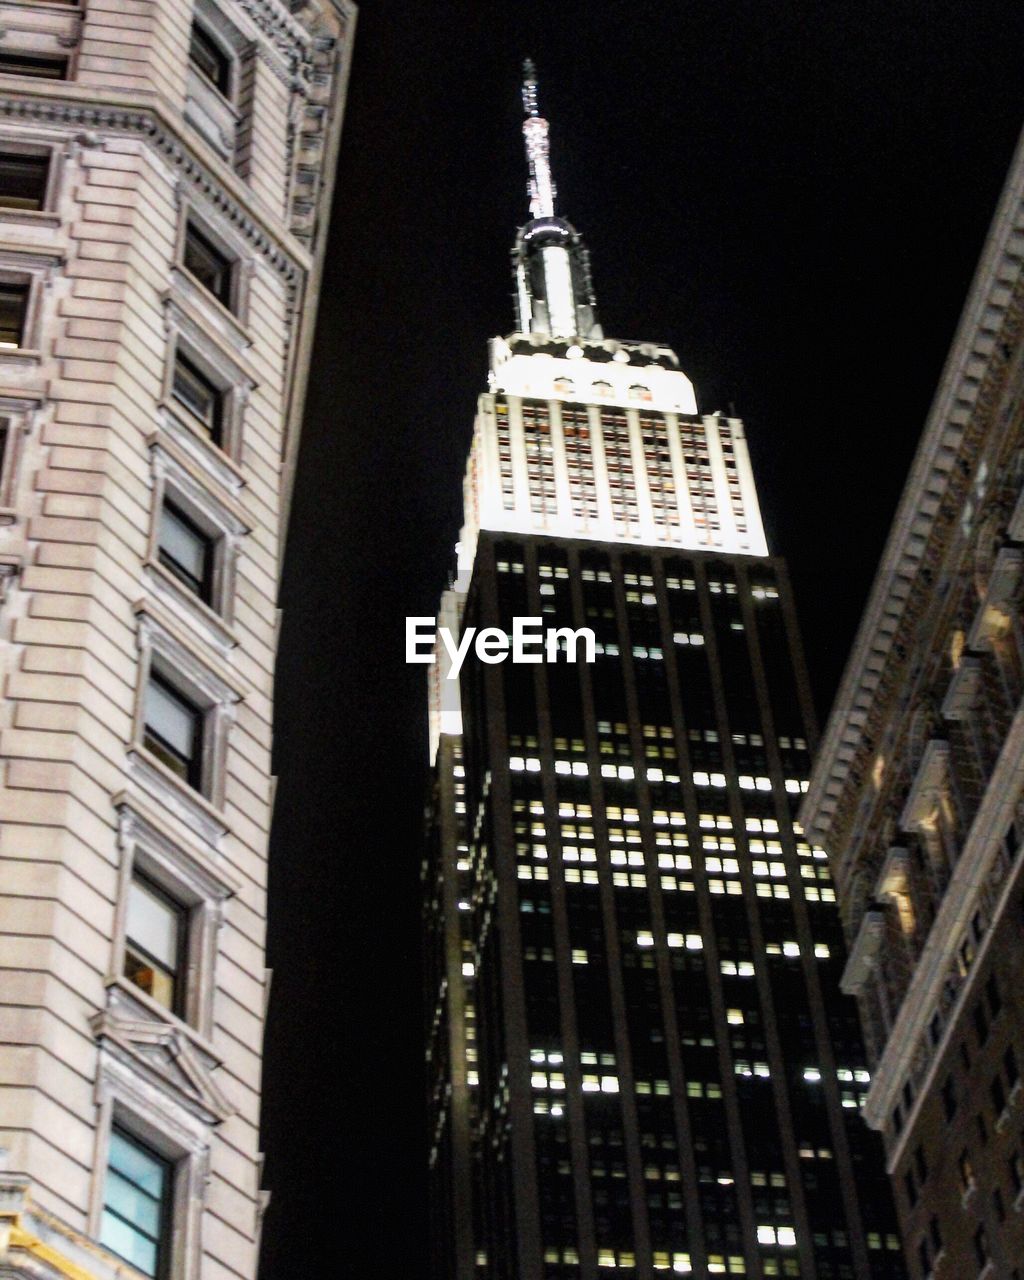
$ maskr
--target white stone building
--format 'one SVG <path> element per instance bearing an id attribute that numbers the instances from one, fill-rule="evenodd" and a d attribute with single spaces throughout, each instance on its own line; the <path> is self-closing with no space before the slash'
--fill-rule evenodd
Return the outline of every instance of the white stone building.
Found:
<path id="1" fill-rule="evenodd" d="M 4 0 L 0 12 L 0 662 L 0 1276 L 209 1280 L 255 1276 L 262 1205 L 258 1135 L 263 1021 L 266 860 L 273 792 L 270 763 L 278 579 L 355 16 L 350 0 Z"/>

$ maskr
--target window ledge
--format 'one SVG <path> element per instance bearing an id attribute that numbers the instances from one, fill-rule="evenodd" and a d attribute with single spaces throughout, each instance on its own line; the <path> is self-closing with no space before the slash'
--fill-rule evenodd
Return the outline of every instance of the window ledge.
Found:
<path id="1" fill-rule="evenodd" d="M 143 563 L 144 573 L 151 582 L 160 600 L 176 613 L 185 615 L 180 620 L 183 624 L 198 628 L 202 638 L 210 644 L 225 658 L 239 643 L 228 622 L 210 606 L 180 585 L 175 577 L 158 560 L 147 558 Z"/>
<path id="2" fill-rule="evenodd" d="M 158 404 L 162 432 L 203 469 L 205 473 L 232 494 L 237 495 L 247 482 L 239 466 L 201 431 L 185 409 L 168 399 L 162 399 Z M 148 444 L 162 443 L 159 433 L 153 433 L 148 440 Z"/>
<path id="3" fill-rule="evenodd" d="M 14 370 L 38 367 L 43 359 L 43 353 L 40 349 L 28 348 L 6 348 L 0 347 L 0 368 L 6 368 Z"/>
<path id="4" fill-rule="evenodd" d="M 211 702 L 222 704 L 244 701 L 250 693 L 249 686 L 234 668 L 222 664 L 219 659 L 196 646 L 196 638 L 189 630 L 182 630 L 182 620 L 174 613 L 168 611 L 162 600 L 151 598 L 139 598 L 133 604 L 131 609 L 142 625 L 150 624 L 166 641 L 176 646 L 179 652 L 173 655 L 173 659 L 183 675 L 189 676 Z M 196 670 L 185 670 L 190 663 L 196 663 Z"/>
<path id="5" fill-rule="evenodd" d="M 56 229 L 61 227 L 63 220 L 59 213 L 49 210 L 29 210 L 0 205 L 0 224 L 21 224 L 32 227 L 42 227 Z"/>
<path id="6" fill-rule="evenodd" d="M 0 525 L 9 525 L 15 523 L 18 515 L 17 509 L 6 506 L 0 506 Z"/>
<path id="7" fill-rule="evenodd" d="M 224 1061 L 210 1040 L 184 1019 L 166 1008 L 122 975 L 110 975 L 105 980 L 108 996 L 108 1008 L 116 1014 L 127 1013 L 139 1021 L 148 1020 L 171 1027 L 186 1037 L 199 1054 L 207 1070 L 213 1070 Z"/>
<path id="8" fill-rule="evenodd" d="M 234 347 L 241 351 L 253 348 L 254 342 L 244 322 L 210 292 L 179 262 L 171 266 L 172 289 L 202 309 L 215 325 L 218 332 L 227 337 Z"/>
<path id="9" fill-rule="evenodd" d="M 215 848 L 230 829 L 221 810 L 175 774 L 146 748 L 139 740 L 129 747 L 127 754 L 130 776 L 149 794 L 189 829 Z"/>

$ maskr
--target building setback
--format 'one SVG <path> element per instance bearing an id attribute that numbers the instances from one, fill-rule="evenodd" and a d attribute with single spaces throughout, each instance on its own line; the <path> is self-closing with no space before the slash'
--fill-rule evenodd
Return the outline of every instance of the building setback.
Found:
<path id="1" fill-rule="evenodd" d="M 253 1280 L 264 1204 L 258 1136 L 263 1017 L 266 856 L 272 797 L 270 758 L 278 576 L 355 15 L 347 0 L 90 0 L 88 5 L 15 1 L 0 6 L 0 648 L 3 665 L 0 740 L 0 1274 L 80 1279 Z"/>
<path id="2" fill-rule="evenodd" d="M 606 339 L 597 321 L 586 253 L 578 233 L 555 213 L 546 136 L 530 68 L 524 90 L 532 215 L 516 242 L 517 332 L 491 343 L 489 390 L 480 397 L 466 479 L 458 577 L 441 602 L 439 625 L 512 630 L 515 616 L 596 633 L 595 663 L 483 664 L 471 656 L 455 683 L 442 647 L 430 675 L 431 750 L 435 768 L 424 875 L 434 1275 L 459 1280 L 674 1274 L 854 1278 L 905 1275 L 879 1144 L 859 1117 L 869 1080 L 853 1002 L 837 988 L 846 957 L 827 859 L 793 821 L 814 749 L 814 724 L 785 564 L 768 554 L 741 421 L 698 411 L 693 387 L 666 346 Z"/>
<path id="3" fill-rule="evenodd" d="M 883 1134 L 913 1276 L 988 1277 L 1017 1280 L 1024 1274 L 1024 1125 L 1020 1078 L 1024 1057 L 1022 860 L 1017 856 L 1024 833 L 1024 644 L 1021 611 L 1024 558 L 1024 285 L 1024 150 L 1018 147 L 904 492 L 804 802 L 803 823 L 829 850 L 850 950 L 842 987 L 857 998 L 874 1074 L 864 1115 Z"/>

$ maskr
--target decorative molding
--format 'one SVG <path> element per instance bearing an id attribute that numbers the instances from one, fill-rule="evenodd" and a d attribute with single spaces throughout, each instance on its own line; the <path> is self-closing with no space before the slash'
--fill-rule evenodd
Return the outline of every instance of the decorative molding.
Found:
<path id="1" fill-rule="evenodd" d="M 119 1060 L 205 1125 L 216 1125 L 233 1115 L 236 1109 L 218 1085 L 183 1031 L 169 1023 L 124 1018 L 108 1007 L 89 1019 L 94 1038 Z"/>
<path id="2" fill-rule="evenodd" d="M 187 150 L 179 138 L 168 130 L 155 112 L 140 108 L 61 101 L 47 98 L 0 98 L 0 118 L 91 130 L 100 130 L 139 135 L 154 144 L 179 171 L 243 236 L 271 267 L 295 288 L 306 274 L 306 269 L 284 250 L 240 203 L 227 193 L 222 182 Z"/>
<path id="3" fill-rule="evenodd" d="M 1024 137 L 1017 150 L 931 410 L 820 749 L 810 786 L 799 815 L 803 828 L 830 847 L 838 860 L 846 856 L 845 840 L 878 733 L 893 696 L 904 681 L 906 653 L 912 648 L 914 627 L 934 593 L 933 574 L 967 496 L 971 460 L 992 423 L 998 394 L 1005 382 L 1013 347 L 1022 327 L 1021 247 L 1024 242 Z"/>

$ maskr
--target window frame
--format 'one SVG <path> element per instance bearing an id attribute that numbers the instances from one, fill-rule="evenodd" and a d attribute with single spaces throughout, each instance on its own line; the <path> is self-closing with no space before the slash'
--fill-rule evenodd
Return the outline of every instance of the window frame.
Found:
<path id="1" fill-rule="evenodd" d="M 238 304 L 238 279 L 240 258 L 234 255 L 191 214 L 186 218 L 180 256 L 181 264 L 191 280 L 203 290 L 204 295 L 214 300 L 230 314 L 237 316 Z M 211 257 L 225 275 L 224 283 L 217 288 L 213 288 L 187 264 L 190 242 Z"/>
<path id="2" fill-rule="evenodd" d="M 0 75 L 22 76 L 28 79 L 39 79 L 51 82 L 66 83 L 71 79 L 72 65 L 70 55 L 40 51 L 33 48 L 0 48 Z M 60 76 L 43 75 L 33 75 L 30 71 L 7 70 L 2 67 L 3 60 L 12 60 L 15 64 L 19 63 L 26 67 L 34 64 L 40 68 L 44 65 L 59 66 L 63 69 Z"/>
<path id="3" fill-rule="evenodd" d="M 107 984 L 155 1020 L 181 1026 L 205 1039 L 212 1033 L 214 995 L 216 987 L 217 938 L 228 903 L 241 887 L 222 868 L 200 858 L 167 831 L 140 803 L 124 798 L 118 803 L 118 842 L 122 855 L 119 870 L 117 901 Z M 179 1013 L 165 1007 L 133 983 L 123 972 L 123 958 L 126 948 L 130 885 L 137 875 L 155 885 L 187 912 L 185 948 L 182 954 L 183 996 Z"/>
<path id="4" fill-rule="evenodd" d="M 238 561 L 243 540 L 250 528 L 244 512 L 232 498 L 214 489 L 172 442 L 158 439 L 152 442 L 153 490 L 152 517 L 144 571 L 161 600 L 181 614 L 191 630 L 202 635 L 212 648 L 226 655 L 237 644 L 233 631 Z M 211 540 L 213 558 L 210 600 L 204 601 L 189 590 L 160 560 L 160 534 L 162 511 L 167 502 L 178 508 Z"/>
<path id="5" fill-rule="evenodd" d="M 173 498 L 165 492 L 157 516 L 157 531 L 156 546 L 158 562 L 179 581 L 183 588 L 202 603 L 211 608 L 215 597 L 218 537 L 200 526 Z M 198 544 L 202 563 L 201 576 L 197 579 L 184 564 L 174 556 L 165 544 L 164 537 L 165 521 L 168 515 Z"/>
<path id="6" fill-rule="evenodd" d="M 174 678 L 157 664 L 149 670 L 143 696 L 143 706 L 141 735 L 143 748 L 189 787 L 203 794 L 205 783 L 204 759 L 207 733 L 206 724 L 207 709 L 193 699 L 175 683 Z M 157 745 L 174 757 L 182 755 L 171 742 L 152 726 L 147 716 L 146 707 L 150 687 L 155 684 L 175 702 L 184 708 L 192 723 L 192 754 L 181 757 L 185 772 L 180 773 L 149 745 L 149 740 L 155 739 Z"/>
<path id="7" fill-rule="evenodd" d="M 224 798 L 228 741 L 236 704 L 246 696 L 236 674 L 218 667 L 216 655 L 198 654 L 191 647 L 195 640 L 157 599 L 145 599 L 134 605 L 139 624 L 138 644 L 140 653 L 129 767 L 142 786 L 160 802 L 175 812 L 190 828 L 214 846 L 226 830 L 222 810 Z M 199 786 L 193 786 L 151 752 L 144 742 L 146 692 L 153 673 L 203 714 L 203 733 Z"/>
<path id="8" fill-rule="evenodd" d="M 59 167 L 59 157 L 55 148 L 44 143 L 36 144 L 0 136 L 0 170 L 3 157 L 37 160 L 45 163 L 45 177 L 40 205 L 35 210 L 0 203 L 0 219 L 13 220 L 27 217 L 31 219 L 41 214 L 51 213 L 57 186 L 57 171 Z"/>
<path id="9" fill-rule="evenodd" d="M 176 1160 L 159 1151 L 150 1143 L 142 1139 L 125 1124 L 114 1118 L 111 1122 L 107 1143 L 107 1157 L 103 1173 L 103 1191 L 100 1224 L 97 1240 L 101 1246 L 139 1274 L 152 1276 L 154 1280 L 168 1280 L 173 1246 L 175 1208 Z M 166 1182 L 159 1206 L 159 1233 L 156 1239 L 156 1266 L 152 1273 L 141 1271 L 130 1259 L 119 1253 L 103 1240 L 102 1229 L 103 1216 L 108 1212 L 107 1194 L 111 1172 L 111 1145 L 116 1135 L 128 1144 L 164 1167 Z"/>
<path id="10" fill-rule="evenodd" d="M 180 900 L 140 866 L 133 869 L 127 885 L 123 937 L 121 971 L 126 980 L 161 1007 L 183 1019 L 188 1006 L 189 955 L 193 908 Z M 175 918 L 176 964 L 171 976 L 173 984 L 173 1000 L 168 1006 L 150 993 L 127 974 L 128 953 L 133 950 L 164 972 L 166 966 L 133 937 L 130 930 L 131 888 L 137 884 L 157 900 L 162 900 L 173 911 Z"/>
<path id="11" fill-rule="evenodd" d="M 194 10 L 190 27 L 188 58 L 189 64 L 210 88 L 214 89 L 226 102 L 233 103 L 237 92 L 237 56 L 233 48 L 226 45 L 220 34 L 213 29 L 206 15 Z M 222 76 L 213 79 L 193 56 L 194 39 L 198 32 L 200 43 L 205 42 L 219 66 Z"/>

